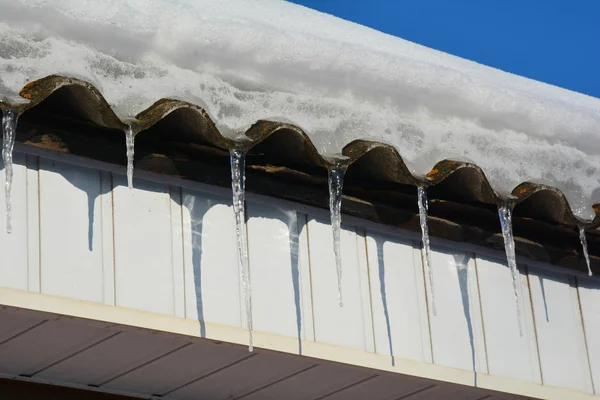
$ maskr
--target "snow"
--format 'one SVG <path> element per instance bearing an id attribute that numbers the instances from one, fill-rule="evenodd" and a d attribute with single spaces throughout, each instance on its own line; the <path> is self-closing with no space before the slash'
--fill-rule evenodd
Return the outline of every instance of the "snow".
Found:
<path id="1" fill-rule="evenodd" d="M 473 161 L 483 169 L 497 192 L 505 196 L 522 181 L 545 183 L 563 190 L 579 218 L 593 218 L 591 204 L 600 202 L 600 100 L 486 67 L 280 0 L 94 0 L 0 0 L 0 98 L 15 100 L 25 83 L 54 73 L 83 79 L 96 85 L 122 118 L 131 118 L 160 98 L 169 97 L 190 101 L 204 107 L 225 136 L 238 137 L 256 120 L 270 117 L 292 121 L 305 130 L 323 155 L 337 154 L 349 142 L 360 137 L 394 145 L 416 175 L 426 174 L 436 162 L 446 158 Z"/>

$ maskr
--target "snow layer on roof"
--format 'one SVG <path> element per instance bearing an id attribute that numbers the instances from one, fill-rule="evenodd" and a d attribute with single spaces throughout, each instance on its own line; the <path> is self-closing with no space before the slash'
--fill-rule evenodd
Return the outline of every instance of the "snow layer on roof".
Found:
<path id="1" fill-rule="evenodd" d="M 507 194 L 522 181 L 545 183 L 563 190 L 576 214 L 583 218 L 592 218 L 591 204 L 600 202 L 600 100 L 490 68 L 287 2 L 275 0 L 0 0 L 0 96 L 14 100 L 25 83 L 55 73 L 84 79 L 96 85 L 121 117 L 130 118 L 162 97 L 178 98 L 204 106 L 225 135 L 240 136 L 256 119 L 289 119 L 304 128 L 322 154 L 337 154 L 346 143 L 358 138 L 382 141 L 394 145 L 415 174 L 426 174 L 438 160 L 449 158 L 471 161 L 482 167 L 497 192 Z"/>

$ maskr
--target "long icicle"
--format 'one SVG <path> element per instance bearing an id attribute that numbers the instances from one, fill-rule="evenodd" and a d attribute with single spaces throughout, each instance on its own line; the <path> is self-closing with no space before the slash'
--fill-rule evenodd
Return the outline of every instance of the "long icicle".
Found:
<path id="1" fill-rule="evenodd" d="M 435 295 L 433 280 L 433 273 L 431 259 L 430 239 L 428 229 L 428 225 L 427 221 L 428 217 L 428 204 L 426 188 L 423 186 L 418 186 L 418 204 L 422 237 L 423 247 L 425 251 L 424 264 L 430 290 L 430 301 L 432 308 L 433 315 L 436 316 Z"/>
<path id="2" fill-rule="evenodd" d="M 512 277 L 513 288 L 516 304 L 519 332 L 520 336 L 523 336 L 523 332 L 520 301 L 520 274 L 517 267 L 516 260 L 515 247 L 512 226 L 512 207 L 507 204 L 498 205 L 498 212 L 501 225 L 507 259 Z"/>
<path id="3" fill-rule="evenodd" d="M 588 275 L 591 276 L 593 275 L 591 268 L 588 249 L 586 236 L 585 229 L 583 225 L 579 225 L 579 235 L 582 248 L 584 257 L 587 265 L 588 271 Z"/>
<path id="4" fill-rule="evenodd" d="M 339 307 L 343 307 L 342 290 L 342 266 L 340 244 L 341 218 L 341 209 L 343 182 L 345 167 L 337 164 L 337 163 L 328 170 L 330 216 L 333 236 L 333 241 L 337 278 Z"/>
<path id="5" fill-rule="evenodd" d="M 135 134 L 131 125 L 130 125 L 125 132 L 126 138 L 126 145 L 127 167 L 127 178 L 129 190 L 133 188 L 133 170 L 134 152 L 135 138 Z"/>
<path id="6" fill-rule="evenodd" d="M 13 152 L 15 140 L 18 115 L 14 110 L 4 110 L 2 118 L 2 128 L 3 144 L 2 155 L 5 171 L 5 190 L 6 212 L 6 229 L 8 233 L 12 233 L 12 225 L 11 221 L 12 217 L 12 207 L 11 196 L 13 173 Z"/>
<path id="7" fill-rule="evenodd" d="M 230 157 L 232 184 L 233 202 L 233 209 L 235 214 L 238 254 L 241 270 L 240 272 L 243 286 L 243 292 L 245 303 L 245 308 L 249 337 L 249 351 L 253 352 L 253 334 L 252 311 L 252 305 L 248 258 L 248 247 L 246 229 L 245 206 L 245 152 L 235 149 L 230 151 Z"/>

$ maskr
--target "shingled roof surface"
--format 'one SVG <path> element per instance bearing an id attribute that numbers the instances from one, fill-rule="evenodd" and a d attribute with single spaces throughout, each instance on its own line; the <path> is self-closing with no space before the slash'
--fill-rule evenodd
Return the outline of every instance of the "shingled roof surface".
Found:
<path id="1" fill-rule="evenodd" d="M 17 142 L 121 165 L 125 165 L 125 142 L 123 132 L 131 125 L 136 133 L 135 168 L 221 186 L 230 186 L 229 150 L 237 148 L 247 152 L 247 186 L 250 191 L 326 208 L 328 203 L 327 170 L 332 161 L 320 155 L 305 132 L 293 124 L 264 120 L 257 121 L 246 133 L 247 141 L 234 141 L 219 132 L 212 119 L 202 107 L 181 100 L 161 99 L 136 116 L 135 120 L 122 121 L 105 100 L 99 90 L 89 83 L 71 77 L 50 76 L 27 84 L 19 94 L 28 102 L 0 103 L 0 108 L 16 110 L 19 115 Z M 476 165 L 460 161 L 440 160 L 424 178 L 413 176 L 395 147 L 374 141 L 356 140 L 342 148 L 347 168 L 342 209 L 344 213 L 384 224 L 419 232 L 416 186 L 427 185 L 430 204 L 430 232 L 434 236 L 503 250 L 503 242 L 496 207 L 502 200 L 495 193 L 481 169 Z M 586 271 L 578 235 L 580 224 L 561 191 L 552 187 L 525 182 L 512 190 L 514 208 L 513 221 L 517 253 L 533 259 L 581 271 Z M 595 220 L 585 226 L 593 271 L 600 275 L 600 205 L 595 204 Z"/>

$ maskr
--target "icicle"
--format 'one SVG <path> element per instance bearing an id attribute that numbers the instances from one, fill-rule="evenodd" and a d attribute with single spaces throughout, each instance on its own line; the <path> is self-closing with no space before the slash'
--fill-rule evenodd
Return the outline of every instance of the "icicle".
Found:
<path id="1" fill-rule="evenodd" d="M 591 276 L 593 275 L 591 268 L 588 250 L 586 235 L 584 226 L 580 224 L 579 229 L 579 233 L 581 245 L 583 250 L 583 254 L 587 265 L 588 271 L 588 275 Z"/>
<path id="2" fill-rule="evenodd" d="M 426 188 L 423 186 L 418 186 L 418 205 L 420 217 L 420 222 L 422 237 L 423 247 L 425 251 L 424 265 L 430 290 L 430 301 L 432 308 L 433 315 L 436 316 L 435 295 L 433 281 L 433 273 L 431 261 L 430 239 L 429 237 L 427 220 L 428 218 L 428 204 Z"/>
<path id="3" fill-rule="evenodd" d="M 248 261 L 248 252 L 246 230 L 245 207 L 245 153 L 240 150 L 230 150 L 230 158 L 232 182 L 233 202 L 233 208 L 235 216 L 237 237 L 238 255 L 241 268 L 241 274 L 249 336 L 249 351 L 253 352 L 253 341 L 252 306 L 250 280 Z"/>
<path id="4" fill-rule="evenodd" d="M 127 176 L 129 190 L 133 188 L 133 172 L 134 150 L 135 134 L 132 127 L 128 126 L 127 130 L 125 131 L 126 139 L 126 145 L 127 167 Z"/>
<path id="5" fill-rule="evenodd" d="M 13 172 L 13 151 L 16 133 L 16 129 L 18 116 L 16 112 L 12 110 L 7 110 L 3 112 L 2 123 L 3 147 L 2 154 L 5 170 L 5 187 L 6 209 L 6 229 L 9 234 L 12 230 L 11 219 L 12 215 L 11 211 L 12 207 L 11 199 L 11 195 Z"/>
<path id="6" fill-rule="evenodd" d="M 342 265 L 340 247 L 341 215 L 341 209 L 343 182 L 344 173 L 346 168 L 338 164 L 336 164 L 329 169 L 328 179 L 329 183 L 329 192 L 330 216 L 333 235 L 333 240 L 337 277 L 339 306 L 343 307 L 342 292 Z"/>
<path id="7" fill-rule="evenodd" d="M 516 303 L 517 313 L 519 332 L 520 336 L 523 336 L 523 332 L 521 316 L 520 297 L 520 275 L 517 268 L 515 251 L 515 247 L 512 226 L 512 209 L 508 204 L 498 205 L 498 212 L 501 224 L 502 232 L 504 240 L 506 256 L 511 273 L 514 293 Z"/>

